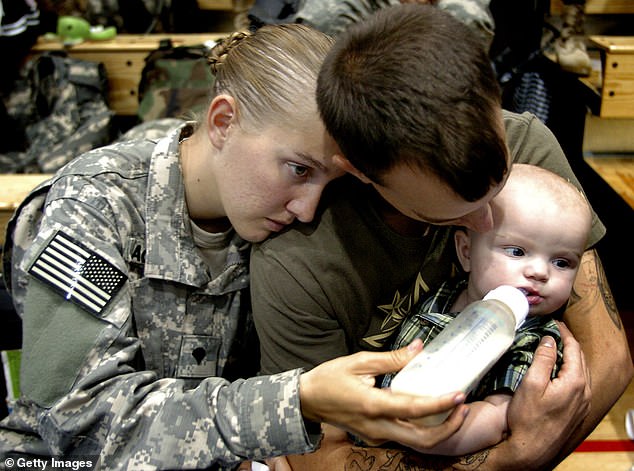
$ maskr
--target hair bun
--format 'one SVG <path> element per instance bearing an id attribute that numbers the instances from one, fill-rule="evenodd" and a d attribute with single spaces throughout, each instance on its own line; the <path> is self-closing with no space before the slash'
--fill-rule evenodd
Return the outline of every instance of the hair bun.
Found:
<path id="1" fill-rule="evenodd" d="M 217 42 L 210 51 L 207 60 L 213 74 L 216 75 L 219 69 L 223 64 L 227 56 L 231 50 L 239 45 L 246 37 L 251 36 L 252 33 L 247 30 L 243 31 L 234 32 L 229 36 L 222 39 Z"/>

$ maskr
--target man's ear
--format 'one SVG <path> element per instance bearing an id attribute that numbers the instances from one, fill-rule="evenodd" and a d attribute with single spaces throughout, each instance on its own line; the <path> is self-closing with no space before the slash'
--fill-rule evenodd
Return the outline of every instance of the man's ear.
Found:
<path id="1" fill-rule="evenodd" d="M 359 179 L 364 183 L 368 184 L 372 181 L 364 175 L 364 174 L 351 164 L 351 162 L 342 155 L 337 154 L 333 158 L 334 163 L 342 170 L 353 175 Z"/>
<path id="2" fill-rule="evenodd" d="M 471 253 L 471 238 L 466 229 L 459 228 L 455 230 L 454 236 L 454 240 L 456 252 L 457 256 L 462 267 L 465 272 L 470 272 L 471 270 L 470 251 Z"/>
<path id="3" fill-rule="evenodd" d="M 217 95 L 212 101 L 207 112 L 207 130 L 210 140 L 215 147 L 222 148 L 227 137 L 229 127 L 234 121 L 236 114 L 236 104 L 233 97 L 226 95 Z"/>

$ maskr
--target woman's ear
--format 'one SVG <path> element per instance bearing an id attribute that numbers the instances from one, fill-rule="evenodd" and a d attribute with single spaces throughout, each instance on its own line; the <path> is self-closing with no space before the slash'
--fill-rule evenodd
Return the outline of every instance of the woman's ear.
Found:
<path id="1" fill-rule="evenodd" d="M 470 272 L 471 270 L 470 254 L 471 248 L 471 237 L 466 229 L 459 228 L 455 230 L 454 237 L 455 247 L 457 256 L 460 263 L 462 267 L 465 272 Z"/>
<path id="2" fill-rule="evenodd" d="M 229 128 L 236 116 L 236 104 L 233 97 L 226 95 L 217 95 L 212 101 L 207 112 L 207 131 L 211 142 L 214 147 L 222 148 L 227 137 Z"/>
<path id="3" fill-rule="evenodd" d="M 367 184 L 371 183 L 371 180 L 367 178 L 364 174 L 351 164 L 351 162 L 343 156 L 338 154 L 333 157 L 333 162 L 342 170 L 353 175 L 363 182 Z"/>

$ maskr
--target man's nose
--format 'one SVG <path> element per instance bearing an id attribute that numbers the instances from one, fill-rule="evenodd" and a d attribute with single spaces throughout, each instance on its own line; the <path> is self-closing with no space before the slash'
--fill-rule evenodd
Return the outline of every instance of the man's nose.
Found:
<path id="1" fill-rule="evenodd" d="M 487 232 L 493 228 L 493 218 L 491 208 L 489 204 L 473 212 L 468 214 L 459 220 L 455 225 L 461 225 L 477 232 Z"/>

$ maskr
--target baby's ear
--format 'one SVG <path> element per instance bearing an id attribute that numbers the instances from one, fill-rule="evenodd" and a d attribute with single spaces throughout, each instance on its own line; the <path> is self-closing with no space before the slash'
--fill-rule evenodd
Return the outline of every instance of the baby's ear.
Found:
<path id="1" fill-rule="evenodd" d="M 462 267 L 465 272 L 470 272 L 471 268 L 470 258 L 471 242 L 471 238 L 467 230 L 462 228 L 460 228 L 455 231 L 454 236 L 455 247 L 458 259 Z"/>

